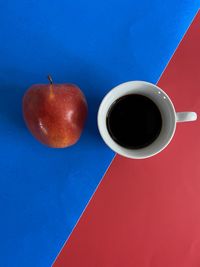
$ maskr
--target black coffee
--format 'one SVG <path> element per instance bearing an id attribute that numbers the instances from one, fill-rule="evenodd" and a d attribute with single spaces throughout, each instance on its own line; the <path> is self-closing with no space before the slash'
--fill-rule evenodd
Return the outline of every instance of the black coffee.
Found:
<path id="1" fill-rule="evenodd" d="M 157 106 L 152 100 L 145 96 L 137 94 L 131 94 L 122 97 L 115 101 L 110 108 L 107 115 L 107 127 L 110 134 L 114 141 L 120 145 L 127 148 L 134 149 L 138 149 L 143 148 L 149 145 L 157 138 L 160 133 L 162 126 L 162 121 L 161 114 Z"/>

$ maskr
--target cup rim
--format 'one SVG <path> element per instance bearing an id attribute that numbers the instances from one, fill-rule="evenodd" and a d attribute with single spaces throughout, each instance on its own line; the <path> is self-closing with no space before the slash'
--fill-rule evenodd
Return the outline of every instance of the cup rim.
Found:
<path id="1" fill-rule="evenodd" d="M 165 91 L 163 91 L 160 87 L 155 84 L 148 82 L 140 80 L 133 80 L 135 81 L 130 81 L 122 83 L 116 86 L 109 91 L 103 98 L 99 106 L 99 107 L 97 115 L 97 123 L 100 134 L 102 138 L 107 145 L 109 147 L 115 152 L 118 154 L 123 156 L 127 158 L 136 159 L 143 159 L 151 157 L 157 154 L 167 147 L 168 145 L 171 141 L 175 133 L 176 127 L 176 112 L 173 103 L 170 98 Z M 157 89 L 167 98 L 169 103 L 170 103 L 172 110 L 173 110 L 174 120 L 173 130 L 170 137 L 164 145 L 156 151 L 149 154 L 150 155 L 140 156 L 132 155 L 128 154 L 125 150 L 130 150 L 134 151 L 134 149 L 127 149 L 122 146 L 121 146 L 114 141 L 108 132 L 107 127 L 105 127 L 108 134 L 107 138 L 104 133 L 100 122 L 101 118 L 101 113 L 102 109 L 105 104 L 105 102 L 113 92 L 122 88 L 129 86 L 136 86 L 137 83 L 141 85 L 141 84 L 146 85 L 153 87 Z M 125 94 L 123 95 L 128 95 L 127 91 L 123 93 Z M 118 96 L 115 100 L 115 101 L 119 98 L 122 96 Z M 112 102 L 107 109 L 107 112 L 112 103 L 114 102 Z M 115 145 L 114 147 L 112 144 L 113 142 Z"/>

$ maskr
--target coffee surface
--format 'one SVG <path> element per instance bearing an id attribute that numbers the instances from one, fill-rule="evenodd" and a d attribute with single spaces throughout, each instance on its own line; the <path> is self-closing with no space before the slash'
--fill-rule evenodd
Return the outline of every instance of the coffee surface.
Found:
<path id="1" fill-rule="evenodd" d="M 122 146 L 126 148 L 134 149 L 138 149 L 143 148 L 151 144 L 157 138 L 160 133 L 162 126 L 162 119 L 161 114 L 156 104 L 152 100 L 145 96 L 137 94 L 131 94 L 122 97 L 115 101 L 111 106 L 108 112 L 107 117 L 107 127 L 110 135 L 115 142 Z"/>

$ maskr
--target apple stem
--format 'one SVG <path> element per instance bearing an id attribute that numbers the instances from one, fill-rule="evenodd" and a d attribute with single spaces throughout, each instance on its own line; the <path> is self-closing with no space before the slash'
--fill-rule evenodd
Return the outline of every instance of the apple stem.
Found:
<path id="1" fill-rule="evenodd" d="M 49 95 L 51 99 L 54 97 L 53 88 L 53 81 L 51 75 L 48 75 L 47 77 L 50 83 L 49 89 L 51 90 L 49 92 L 51 93 Z"/>
<path id="2" fill-rule="evenodd" d="M 51 75 L 48 75 L 47 77 L 51 85 L 52 83 L 53 85 L 53 81 Z"/>

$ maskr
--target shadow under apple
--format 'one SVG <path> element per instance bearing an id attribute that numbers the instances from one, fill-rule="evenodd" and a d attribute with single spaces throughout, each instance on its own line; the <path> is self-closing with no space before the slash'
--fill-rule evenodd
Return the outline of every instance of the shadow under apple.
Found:
<path id="1" fill-rule="evenodd" d="M 13 130 L 13 126 L 14 127 L 16 131 L 22 130 L 25 129 L 25 125 L 23 120 L 22 113 L 21 103 L 22 101 L 23 93 L 17 86 L 13 85 L 7 86 L 2 86 L 1 84 L 0 89 L 0 109 L 1 123 L 3 123 L 5 129 L 5 125 Z"/>

